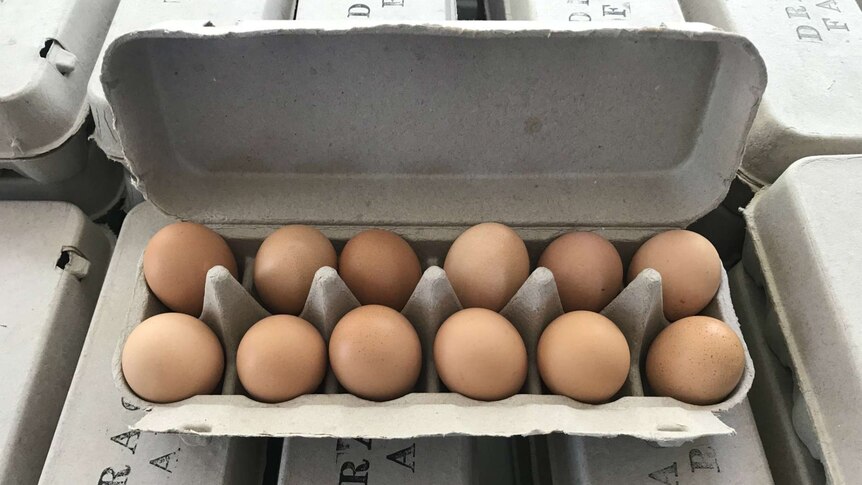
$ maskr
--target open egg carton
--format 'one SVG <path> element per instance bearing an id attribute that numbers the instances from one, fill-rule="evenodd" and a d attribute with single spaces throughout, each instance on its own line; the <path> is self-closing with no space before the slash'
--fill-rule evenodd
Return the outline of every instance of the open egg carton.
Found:
<path id="1" fill-rule="evenodd" d="M 298 22 L 245 22 L 228 28 L 176 22 L 122 36 L 107 50 L 102 79 L 132 171 L 148 200 L 127 216 L 116 252 L 135 255 L 139 264 L 113 267 L 123 285 L 101 295 L 127 310 L 103 317 L 124 319 L 129 331 L 146 318 L 166 310 L 147 288 L 140 262 L 149 236 L 177 219 L 204 223 L 227 239 L 240 265 L 240 282 L 217 266 L 208 276 L 203 320 L 217 331 L 227 354 L 221 395 L 198 396 L 173 404 L 143 403 L 125 386 L 119 364 L 122 338 L 114 359 L 114 376 L 128 398 L 151 409 L 135 426 L 140 430 L 214 435 L 402 438 L 451 434 L 505 436 L 558 432 L 594 436 L 630 435 L 666 444 L 733 432 L 714 415 L 743 401 L 754 374 L 749 358 L 741 384 L 725 401 L 714 406 L 695 406 L 651 394 L 641 372 L 650 340 L 668 323 L 662 315 L 660 277 L 647 269 L 603 311 L 626 334 L 632 353 L 631 376 L 615 401 L 595 406 L 546 392 L 536 371 L 534 353 L 541 330 L 562 312 L 551 273 L 538 267 L 502 312 L 521 332 L 532 364 L 522 393 L 501 401 L 481 402 L 445 390 L 435 373 L 431 348 L 437 327 L 460 306 L 440 266 L 452 241 L 471 224 L 496 220 L 514 228 L 526 242 L 533 262 L 552 239 L 570 230 L 596 230 L 615 244 L 626 265 L 639 244 L 660 231 L 684 227 L 719 204 L 735 175 L 745 139 L 765 84 L 765 70 L 755 48 L 743 37 L 698 24 L 662 26 L 548 26 L 538 23 L 367 24 Z M 235 349 L 246 328 L 269 313 L 257 303 L 251 283 L 254 254 L 266 236 L 289 222 L 317 226 L 338 248 L 362 229 L 381 226 L 405 237 L 427 269 L 403 312 L 420 334 L 425 362 L 415 392 L 390 402 L 370 402 L 343 392 L 330 373 L 319 392 L 276 404 L 258 403 L 244 395 L 234 368 Z M 327 337 L 340 317 L 358 304 L 333 268 L 318 271 L 302 315 Z M 740 335 L 724 276 L 717 296 L 703 313 L 723 320 Z M 459 89 L 435 89 L 456 79 Z"/>

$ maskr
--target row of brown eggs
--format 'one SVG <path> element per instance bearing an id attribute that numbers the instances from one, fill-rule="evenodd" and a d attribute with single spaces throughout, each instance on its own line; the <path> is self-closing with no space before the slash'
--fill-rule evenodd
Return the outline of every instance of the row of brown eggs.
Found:
<path id="1" fill-rule="evenodd" d="M 337 325 L 330 340 L 328 359 L 340 383 L 350 392 L 369 399 L 386 400 L 402 395 L 414 387 L 421 368 L 421 352 L 414 328 L 395 309 L 403 308 L 421 277 L 421 264 L 409 244 L 394 233 L 377 229 L 362 232 L 348 241 L 339 260 L 330 241 L 318 229 L 294 224 L 275 231 L 262 243 L 255 260 L 254 285 L 265 306 L 279 314 L 253 326 L 241 343 L 237 360 L 239 379 L 254 398 L 276 403 L 317 389 L 327 366 L 327 348 L 311 324 L 287 315 L 301 312 L 316 271 L 323 266 L 337 267 L 346 284 L 364 306 L 348 314 Z M 479 399 L 492 400 L 506 398 L 521 389 L 527 371 L 526 352 L 518 331 L 498 313 L 529 276 L 529 260 L 525 244 L 515 231 L 501 224 L 485 223 L 469 228 L 453 242 L 443 266 L 465 310 L 454 315 L 440 328 L 434 346 L 435 365 L 444 384 L 451 390 Z M 565 314 L 549 325 L 539 342 L 538 363 L 542 378 L 550 390 L 585 402 L 605 402 L 622 387 L 629 368 L 628 346 L 617 326 L 597 313 L 621 291 L 623 284 L 622 262 L 613 245 L 596 233 L 572 232 L 555 239 L 542 254 L 538 265 L 549 268 L 555 277 Z M 172 310 L 197 315 L 201 311 L 206 271 L 220 264 L 237 276 L 236 262 L 226 242 L 212 230 L 194 223 L 176 223 L 163 228 L 150 240 L 144 255 L 144 276 L 153 293 Z M 695 403 L 715 402 L 728 394 L 727 386 L 714 385 L 711 392 L 691 391 L 705 383 L 700 374 L 736 376 L 735 387 L 744 366 L 739 340 L 723 323 L 724 334 L 702 330 L 706 323 L 675 325 L 667 328 L 687 328 L 665 345 L 653 345 L 667 356 L 648 359 L 647 368 L 655 392 Z M 166 337 L 184 331 L 190 337 L 210 331 L 201 321 L 177 316 L 172 319 L 185 322 L 174 327 L 163 315 L 142 323 L 128 339 L 123 355 L 123 371 L 133 391 L 150 400 L 166 403 L 213 390 L 223 371 L 223 357 L 215 335 L 196 339 L 212 350 L 201 352 L 202 371 L 173 386 L 159 376 L 159 368 L 171 362 L 159 360 L 176 350 Z M 630 266 L 629 281 L 647 266 L 659 271 L 663 278 L 665 313 L 672 321 L 698 313 L 712 299 L 718 288 L 721 267 L 716 250 L 702 236 L 677 229 L 654 236 L 637 251 Z M 410 349 L 416 350 L 394 361 L 390 376 L 380 367 L 364 372 L 360 361 L 385 362 Z M 697 361 L 701 349 L 706 356 L 727 355 L 715 363 Z M 736 343 L 740 352 L 711 349 Z M 278 387 L 285 374 L 292 376 L 287 389 Z M 722 363 L 726 372 L 709 368 Z M 164 335 L 149 329 L 159 325 Z M 188 364 L 188 355 L 176 362 Z"/>
<path id="2" fill-rule="evenodd" d="M 290 315 L 273 315 L 254 324 L 244 336 L 237 351 L 236 366 L 240 382 L 251 397 L 261 402 L 283 402 L 319 389 L 329 364 L 340 384 L 353 395 L 376 402 L 399 398 L 415 388 L 423 364 L 420 340 L 412 324 L 402 314 L 382 305 L 365 305 L 350 311 L 337 323 L 327 346 L 317 329 L 303 319 Z M 180 313 L 165 313 L 144 321 L 130 334 L 123 351 L 121 364 L 127 384 L 138 396 L 153 402 L 172 402 L 215 391 L 224 371 L 224 356 L 216 335 L 199 319 Z M 477 400 L 492 401 L 508 398 L 523 389 L 528 367 L 526 347 L 515 327 L 502 315 L 486 309 L 472 308 L 456 312 L 441 325 L 433 344 L 433 360 L 441 381 L 449 390 Z M 588 403 L 605 403 L 619 393 L 629 374 L 630 352 L 624 335 L 611 320 L 595 312 L 575 311 L 560 316 L 548 325 L 538 341 L 537 362 L 541 379 L 552 393 Z M 723 400 L 737 385 L 744 369 L 744 353 L 738 337 L 722 321 L 697 315 L 679 320 L 662 331 L 652 343 L 646 358 L 646 378 L 656 394 L 695 404 L 712 404 Z"/>
<path id="3" fill-rule="evenodd" d="M 421 264 L 409 243 L 393 232 L 377 229 L 363 231 L 348 241 L 339 258 L 331 242 L 316 228 L 291 224 L 276 231 L 264 240 L 257 253 L 254 265 L 254 286 L 264 305 L 274 313 L 298 315 L 303 309 L 315 272 L 324 265 L 337 268 L 342 278 L 361 304 L 379 304 L 398 310 L 403 308 L 421 278 Z M 463 307 L 500 311 L 529 277 L 530 265 L 526 245 L 514 230 L 499 223 L 484 223 L 469 228 L 454 241 L 446 256 L 444 269 Z M 222 265 L 237 277 L 237 264 L 226 242 L 215 232 L 201 225 L 183 222 L 166 226 L 151 239 L 145 251 L 143 265 L 144 276 L 153 293 L 171 310 L 198 316 L 202 310 L 205 276 L 210 267 Z M 713 298 L 719 287 L 721 263 L 715 248 L 702 236 L 686 230 L 673 230 L 656 235 L 641 246 L 631 261 L 628 277 L 629 282 L 646 268 L 653 268 L 662 275 L 664 312 L 670 321 L 698 314 Z M 623 264 L 614 246 L 600 235 L 588 232 L 570 232 L 554 240 L 541 255 L 538 265 L 548 268 L 554 275 L 564 311 L 601 311 L 623 288 Z"/>

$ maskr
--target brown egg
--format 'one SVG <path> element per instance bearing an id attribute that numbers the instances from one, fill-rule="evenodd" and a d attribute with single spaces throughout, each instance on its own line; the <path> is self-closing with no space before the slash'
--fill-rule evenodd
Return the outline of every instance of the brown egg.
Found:
<path id="1" fill-rule="evenodd" d="M 589 232 L 570 232 L 554 240 L 545 250 L 539 260 L 538 265 L 549 269 L 554 275 L 563 309 L 567 312 L 579 310 L 600 311 L 606 306 L 620 293 L 623 283 L 623 267 L 621 259 L 614 246 L 600 235 Z"/>
<path id="2" fill-rule="evenodd" d="M 472 227 L 461 234 L 453 243 L 444 261 L 444 269 L 453 288 L 464 308 L 484 308 L 495 311 L 501 310 L 515 294 L 528 278 L 530 267 L 529 258 L 525 244 L 518 234 L 507 226 L 497 223 L 484 223 Z"/>
<path id="3" fill-rule="evenodd" d="M 212 393 L 222 378 L 224 367 L 224 355 L 218 338 L 206 324 L 198 319 L 182 313 L 164 313 L 152 317 L 140 323 L 131 333 L 125 342 L 121 358 L 121 368 L 126 381 L 131 389 L 141 398 L 154 403 L 168 403 L 183 400 L 196 395 Z"/>
<path id="4" fill-rule="evenodd" d="M 448 318 L 440 327 L 434 340 L 434 362 L 440 378 L 448 389 L 474 399 L 488 401 L 505 399 L 517 393 L 523 387 L 527 373 L 527 355 L 524 343 L 517 329 L 504 317 L 493 311 L 480 308 L 460 310 Z"/>
<path id="5" fill-rule="evenodd" d="M 421 267 L 417 255 L 406 241 L 396 234 L 385 230 L 374 229 L 364 231 L 350 239 L 344 248 L 339 259 L 339 274 L 360 303 L 364 305 L 377 304 L 387 306 L 399 311 L 404 307 L 417 285 L 421 277 Z"/>
<path id="6" fill-rule="evenodd" d="M 177 222 L 164 227 L 152 237 L 145 248 L 143 260 L 143 273 L 149 287 L 159 300 L 172 310 L 199 317 L 202 312 L 206 274 L 214 266 L 224 266 L 236 278 L 238 274 L 236 261 L 228 245 L 222 237 L 210 229 L 202 225 L 188 222 Z"/>
<path id="7" fill-rule="evenodd" d="M 537 350 L 537 363 L 542 380 L 554 394 L 563 395 L 582 402 L 597 403 L 608 401 L 620 390 L 627 378 L 630 366 L 630 351 L 625 336 L 613 322 L 600 314 L 588 311 L 574 311 L 560 316 L 551 322 L 541 335 Z"/>
<path id="8" fill-rule="evenodd" d="M 257 253 L 254 264 L 254 286 L 264 305 L 275 313 L 298 315 L 303 310 L 314 276 L 318 269 L 325 266 L 337 268 L 337 256 L 332 243 L 317 229 L 302 225 L 291 225 L 280 228 L 265 239 Z"/>
<path id="9" fill-rule="evenodd" d="M 422 365 L 422 352 L 418 335 L 409 321 L 397 311 L 381 305 L 367 305 L 352 310 L 339 321 L 334 329 L 329 341 L 329 357 L 333 371 L 338 381 L 348 392 L 362 398 L 375 401 L 384 401 L 398 398 L 410 392 L 416 384 Z"/>
<path id="10" fill-rule="evenodd" d="M 703 310 L 716 294 L 720 285 L 722 264 L 717 251 L 707 239 L 696 233 L 685 230 L 671 230 L 654 236 L 642 245 L 633 257 L 628 273 L 628 280 L 632 280 L 646 268 L 652 268 L 661 274 L 664 312 L 668 320 L 673 321 L 696 314 Z"/>
<path id="11" fill-rule="evenodd" d="M 238 347 L 236 364 L 239 380 L 250 396 L 256 400 L 264 402 L 283 402 L 304 394 L 312 393 L 319 387 L 325 375 L 327 366 L 327 352 L 325 343 L 317 329 L 308 322 L 298 317 L 289 315 L 275 315 L 263 319 L 253 325 L 243 337 Z"/>
<path id="12" fill-rule="evenodd" d="M 646 376 L 654 394 L 661 396 L 668 396 L 690 404 L 707 405 L 721 402 L 734 390 L 742 377 L 745 365 L 744 349 L 740 340 L 734 331 L 720 320 L 704 316 L 693 316 L 675 322 L 664 329 L 651 344 L 646 358 Z"/>

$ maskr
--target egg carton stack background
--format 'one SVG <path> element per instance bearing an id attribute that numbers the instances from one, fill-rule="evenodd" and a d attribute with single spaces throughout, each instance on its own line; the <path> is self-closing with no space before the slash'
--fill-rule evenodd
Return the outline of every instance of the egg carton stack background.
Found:
<path id="1" fill-rule="evenodd" d="M 797 435 L 811 456 L 822 462 L 829 483 L 853 483 L 861 470 L 857 457 L 862 447 L 862 429 L 859 425 L 860 412 L 846 403 L 855 401 L 862 391 L 858 377 L 862 368 L 857 352 L 860 336 L 858 323 L 862 310 L 858 294 L 862 231 L 856 222 L 862 201 L 859 188 L 862 183 L 862 156 L 809 157 L 793 164 L 775 184 L 757 194 L 745 212 L 749 230 L 748 246 L 743 262 L 746 272 L 760 278 L 768 296 L 764 332 L 769 346 L 783 365 L 791 370 L 793 384 L 789 384 L 785 373 L 783 388 L 771 393 L 784 395 L 777 401 L 785 417 L 771 427 L 780 431 L 787 448 L 797 450 L 793 461 L 805 477 L 817 480 L 816 469 L 795 440 Z M 841 377 L 836 376 L 835 369 L 842 369 Z M 792 426 L 787 421 L 788 409 Z"/>
<path id="2" fill-rule="evenodd" d="M 55 200 L 73 202 L 92 217 L 101 217 L 118 202 L 123 194 L 122 171 L 95 150 L 91 150 L 87 139 L 90 129 L 87 124 L 86 87 L 118 0 L 31 0 L 26 2 L 12 1 L 0 3 L 0 64 L 5 68 L 0 80 L 0 200 Z"/>
<path id="3" fill-rule="evenodd" d="M 855 0 L 834 0 L 826 1 L 804 0 L 788 3 L 769 1 L 730 0 L 719 2 L 708 0 L 679 0 L 688 21 L 709 23 L 723 29 L 745 35 L 756 45 L 768 67 L 769 83 L 750 135 L 740 172 L 743 179 L 755 189 L 771 183 L 795 161 L 805 156 L 862 153 L 862 100 L 858 87 L 862 82 L 862 10 Z"/>
<path id="4" fill-rule="evenodd" d="M 56 202 L 6 202 L 0 202 L 0 267 L 6 276 L 0 283 L 0 373 L 0 468 L 0 483 L 34 483 L 38 480 L 101 287 L 108 265 L 113 244 L 112 237 L 87 219 L 80 210 L 68 203 Z"/>

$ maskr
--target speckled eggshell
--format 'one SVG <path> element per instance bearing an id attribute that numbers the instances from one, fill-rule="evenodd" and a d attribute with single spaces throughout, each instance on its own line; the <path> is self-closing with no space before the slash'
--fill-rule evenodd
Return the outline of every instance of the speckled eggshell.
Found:
<path id="1" fill-rule="evenodd" d="M 217 233 L 202 225 L 189 222 L 177 222 L 164 227 L 152 237 L 145 248 L 143 260 L 143 271 L 146 282 L 155 296 L 171 310 L 199 317 L 202 312 L 206 274 L 214 266 L 224 266 L 236 279 L 238 272 L 236 260 L 225 240 Z"/>
<path id="2" fill-rule="evenodd" d="M 517 329 L 503 316 L 493 311 L 481 308 L 472 308 L 459 311 L 448 318 L 440 327 L 434 341 L 434 361 L 439 377 L 448 389 L 474 399 L 488 401 L 505 399 L 517 393 L 523 387 L 527 373 L 527 355 L 524 343 Z"/>
<path id="3" fill-rule="evenodd" d="M 695 316 L 682 319 L 666 327 L 654 340 L 649 348 L 646 363 L 646 378 L 655 395 L 668 396 L 690 404 L 707 405 L 722 402 L 735 388 L 742 377 L 745 365 L 744 347 L 735 332 L 720 320 L 704 316 Z"/>
<path id="4" fill-rule="evenodd" d="M 397 311 L 381 305 L 367 305 L 352 310 L 339 320 L 332 333 L 329 344 L 329 358 L 334 373 L 338 381 L 348 392 L 362 398 L 375 401 L 383 401 L 395 399 L 409 393 L 416 385 L 422 367 L 422 352 L 419 337 L 411 323 Z"/>
<path id="5" fill-rule="evenodd" d="M 612 244 L 600 235 L 589 232 L 570 232 L 555 239 L 545 250 L 539 260 L 538 265 L 549 269 L 553 274 L 564 311 L 568 312 L 580 310 L 586 310 L 596 312 L 600 311 L 612 301 L 622 290 L 623 282 L 623 265 L 619 254 Z"/>
<path id="6" fill-rule="evenodd" d="M 127 384 L 140 397 L 153 403 L 168 403 L 183 400 L 196 395 L 212 393 L 222 378 L 224 367 L 224 354 L 218 338 L 206 324 L 198 319 L 183 313 L 164 313 L 152 317 L 140 323 L 129 335 L 124 345 L 121 358 L 122 371 Z"/>
<path id="7" fill-rule="evenodd" d="M 542 380 L 554 394 L 567 396 L 578 401 L 589 403 L 600 403 L 608 401 L 620 390 L 627 378 L 630 366 L 630 352 L 625 336 L 613 322 L 600 314 L 587 311 L 576 311 L 562 315 L 551 322 L 541 335 L 537 350 L 537 363 Z"/>
<path id="8" fill-rule="evenodd" d="M 361 232 L 349 240 L 342 251 L 339 260 L 339 274 L 359 302 L 364 305 L 375 304 L 384 305 L 399 311 L 404 307 L 417 285 L 422 275 L 419 259 L 407 241 L 391 231 L 373 229 Z"/>
<path id="9" fill-rule="evenodd" d="M 662 280 L 663 308 L 668 320 L 673 321 L 696 314 L 703 310 L 715 296 L 720 285 L 722 264 L 717 251 L 707 239 L 696 233 L 685 230 L 671 230 L 657 235 L 645 242 L 634 255 L 629 268 L 628 277 L 630 282 L 645 268 L 651 268 L 660 273 Z"/>
<path id="10" fill-rule="evenodd" d="M 336 252 L 331 242 L 317 229 L 303 225 L 289 225 L 279 229 L 266 238 L 257 252 L 254 264 L 254 286 L 264 305 L 274 313 L 298 315 L 303 309 L 315 274 L 321 267 L 327 266 L 338 269 Z"/>
<path id="11" fill-rule="evenodd" d="M 444 263 L 444 269 L 455 292 L 464 308 L 483 308 L 495 311 L 501 310 L 528 278 L 530 269 L 529 256 L 524 242 L 516 232 L 507 226 L 497 223 L 484 223 L 469 228 L 456 239 L 449 250 Z"/>
<path id="12" fill-rule="evenodd" d="M 315 327 L 308 322 L 298 317 L 289 315 L 274 315 L 258 321 L 244 335 L 239 345 L 236 360 L 238 377 L 243 386 L 251 397 L 257 401 L 273 403 L 286 401 L 302 395 L 314 392 L 321 384 L 326 372 L 327 364 L 327 351 L 325 342 Z"/>

